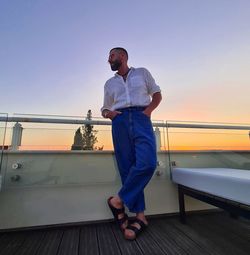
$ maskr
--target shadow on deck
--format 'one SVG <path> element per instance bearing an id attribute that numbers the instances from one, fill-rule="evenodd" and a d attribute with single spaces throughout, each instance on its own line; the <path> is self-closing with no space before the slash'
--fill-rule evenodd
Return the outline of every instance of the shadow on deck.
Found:
<path id="1" fill-rule="evenodd" d="M 186 225 L 181 224 L 177 216 L 169 216 L 158 218 L 151 218 L 149 221 L 150 225 L 146 231 L 135 241 L 128 241 L 124 240 L 122 234 L 114 223 L 102 223 L 72 227 L 49 229 L 3 233 L 0 234 L 0 254 L 6 255 L 13 254 L 19 255 L 23 254 L 28 255 L 74 255 L 78 254 L 95 255 L 117 255 L 121 254 L 136 255 L 144 254 L 153 255 L 171 254 L 172 255 L 185 254 L 204 255 L 208 254 L 219 255 L 225 254 L 226 255 L 249 255 L 250 249 L 250 221 L 242 219 L 232 219 L 226 213 L 216 212 L 205 214 L 196 214 L 188 215 Z"/>

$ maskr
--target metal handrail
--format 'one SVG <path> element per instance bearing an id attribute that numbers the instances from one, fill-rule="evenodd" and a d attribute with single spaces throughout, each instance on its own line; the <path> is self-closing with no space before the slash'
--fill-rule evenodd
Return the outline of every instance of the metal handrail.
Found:
<path id="1" fill-rule="evenodd" d="M 97 120 L 71 119 L 48 118 L 22 117 L 8 117 L 8 120 L 4 117 L 0 117 L 0 122 L 6 122 L 6 120 L 9 122 L 20 122 L 37 123 L 41 123 L 68 124 L 74 124 L 83 125 L 87 124 L 94 125 L 111 125 L 111 121 L 103 120 Z M 250 124 L 248 125 L 240 125 L 226 124 L 228 125 L 222 124 L 213 124 L 183 123 L 171 122 L 165 121 L 167 122 L 153 122 L 153 126 L 155 127 L 176 128 L 185 128 L 206 129 L 221 129 L 242 130 L 250 130 Z"/>

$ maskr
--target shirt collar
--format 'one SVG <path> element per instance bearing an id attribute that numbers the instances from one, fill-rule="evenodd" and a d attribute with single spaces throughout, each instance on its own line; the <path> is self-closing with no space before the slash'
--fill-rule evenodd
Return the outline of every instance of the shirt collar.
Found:
<path id="1" fill-rule="evenodd" d="M 117 73 L 117 72 L 113 75 L 116 77 L 123 77 Z M 133 67 L 130 67 L 130 69 L 129 73 L 136 68 Z"/>

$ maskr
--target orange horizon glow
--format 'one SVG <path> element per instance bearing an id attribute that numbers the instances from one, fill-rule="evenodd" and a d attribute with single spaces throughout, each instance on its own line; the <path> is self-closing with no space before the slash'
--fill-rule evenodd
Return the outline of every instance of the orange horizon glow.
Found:
<path id="1" fill-rule="evenodd" d="M 220 146 L 216 148 L 214 147 L 205 146 L 201 147 L 197 146 L 198 147 L 184 146 L 172 146 L 169 150 L 164 148 L 161 148 L 160 152 L 169 151 L 198 151 L 202 152 L 209 151 L 250 151 L 250 146 L 236 146 L 238 147 L 230 146 L 226 147 Z M 27 146 L 23 145 L 25 146 L 21 146 L 17 149 L 20 151 L 87 151 L 85 150 L 71 150 L 71 146 Z M 91 151 L 93 152 L 104 151 L 113 151 L 113 147 L 107 147 L 102 150 L 95 149 Z"/>
<path id="2" fill-rule="evenodd" d="M 225 130 L 212 130 L 190 129 L 186 129 L 170 128 L 166 133 L 166 128 L 160 128 L 161 136 L 161 142 L 160 146 L 162 151 L 172 150 L 185 151 L 190 151 L 197 150 L 195 151 L 216 150 L 250 150 L 250 144 L 249 131 Z M 71 150 L 71 147 L 74 141 L 74 136 L 75 132 L 78 127 L 74 126 L 74 128 L 67 129 L 35 128 L 24 128 L 22 138 L 22 143 L 18 150 Z M 103 150 L 113 150 L 111 130 L 110 126 L 100 127 L 97 133 L 98 142 L 94 146 L 98 148 L 103 146 Z M 11 144 L 11 139 L 12 129 L 9 127 L 5 144 Z M 97 129 L 96 125 L 94 129 Z"/>

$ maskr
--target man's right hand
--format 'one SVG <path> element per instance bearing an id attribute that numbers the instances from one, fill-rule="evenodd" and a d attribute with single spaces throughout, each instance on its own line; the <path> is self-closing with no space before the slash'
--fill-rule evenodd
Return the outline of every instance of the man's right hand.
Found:
<path id="1" fill-rule="evenodd" d="M 113 120 L 117 115 L 123 113 L 119 111 L 108 111 L 105 115 L 105 117 L 111 119 L 109 120 Z"/>

